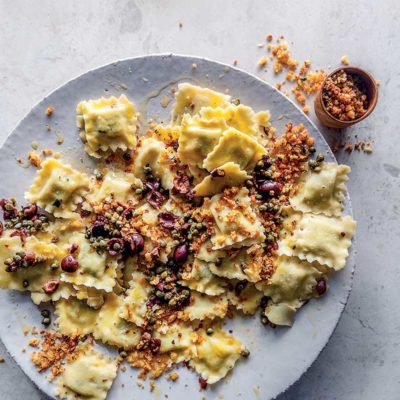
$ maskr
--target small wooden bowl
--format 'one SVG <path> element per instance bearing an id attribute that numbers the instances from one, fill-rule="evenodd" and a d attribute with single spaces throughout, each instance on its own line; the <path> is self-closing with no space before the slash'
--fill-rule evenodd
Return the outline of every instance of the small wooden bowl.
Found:
<path id="1" fill-rule="evenodd" d="M 368 72 L 360 68 L 348 66 L 344 66 L 336 69 L 327 76 L 323 82 L 314 102 L 314 106 L 315 112 L 320 122 L 324 125 L 328 127 L 339 129 L 345 128 L 353 125 L 364 119 L 371 114 L 375 107 L 378 99 L 378 88 L 374 79 Z M 366 112 L 360 118 L 350 121 L 342 121 L 331 115 L 326 109 L 322 98 L 322 94 L 327 78 L 330 77 L 337 72 L 342 70 L 350 74 L 359 76 L 365 84 L 369 104 Z"/>

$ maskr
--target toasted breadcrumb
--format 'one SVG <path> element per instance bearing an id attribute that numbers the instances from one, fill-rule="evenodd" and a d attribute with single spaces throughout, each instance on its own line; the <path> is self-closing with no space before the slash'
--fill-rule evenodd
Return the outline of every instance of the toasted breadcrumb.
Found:
<path id="1" fill-rule="evenodd" d="M 167 380 L 175 382 L 179 377 L 179 374 L 175 372 L 173 372 L 168 375 Z"/>
<path id="2" fill-rule="evenodd" d="M 266 57 L 265 55 L 261 57 L 258 62 L 258 66 L 261 68 L 266 66 L 268 62 L 268 60 L 267 55 Z"/>
<path id="3" fill-rule="evenodd" d="M 0 364 L 5 362 L 5 359 L 4 358 L 0 356 Z"/>
<path id="4" fill-rule="evenodd" d="M 31 165 L 35 167 L 40 167 L 42 161 L 40 158 L 39 154 L 35 152 L 28 152 L 28 160 Z"/>
<path id="5" fill-rule="evenodd" d="M 347 66 L 348 65 L 350 64 L 349 59 L 347 55 L 345 55 L 341 57 L 341 62 L 342 64 Z"/>
<path id="6" fill-rule="evenodd" d="M 48 106 L 46 110 L 46 116 L 50 117 L 53 113 L 55 109 L 54 108 L 53 106 Z"/>
<path id="7" fill-rule="evenodd" d="M 193 63 L 192 65 L 192 69 L 197 69 L 197 67 L 198 67 L 196 63 Z"/>
<path id="8" fill-rule="evenodd" d="M 232 64 L 235 66 L 238 64 L 238 60 L 236 59 L 234 59 Z"/>
<path id="9" fill-rule="evenodd" d="M 183 27 L 183 23 L 181 20 L 179 23 L 179 28 L 182 28 Z"/>
<path id="10" fill-rule="evenodd" d="M 51 368 L 53 378 L 61 373 L 62 373 L 64 369 L 61 364 L 64 359 L 71 360 L 74 358 L 78 343 L 79 343 L 79 336 L 76 335 L 71 337 L 48 331 L 41 331 L 42 339 L 40 346 L 40 350 L 36 352 L 31 353 L 31 359 L 36 368 L 39 372 L 45 371 Z"/>
<path id="11" fill-rule="evenodd" d="M 28 343 L 29 345 L 29 346 L 33 347 L 37 347 L 39 345 L 40 341 L 38 338 L 34 338 L 30 339 Z"/>
<path id="12" fill-rule="evenodd" d="M 268 34 L 266 38 L 267 41 L 270 42 L 273 40 L 273 36 L 270 34 Z"/>

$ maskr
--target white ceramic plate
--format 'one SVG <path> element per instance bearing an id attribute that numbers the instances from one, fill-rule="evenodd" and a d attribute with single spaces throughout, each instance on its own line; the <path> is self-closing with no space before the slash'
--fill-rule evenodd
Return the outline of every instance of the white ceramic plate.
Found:
<path id="1" fill-rule="evenodd" d="M 77 169 L 89 168 L 94 164 L 84 153 L 75 122 L 75 107 L 80 100 L 125 93 L 137 106 L 143 115 L 142 122 L 151 117 L 167 122 L 169 117 L 169 108 L 161 108 L 160 100 L 164 96 L 172 97 L 170 88 L 183 80 L 221 91 L 229 90 L 229 94 L 257 110 L 270 109 L 272 123 L 280 133 L 288 121 L 294 124 L 303 123 L 315 139 L 318 152 L 324 152 L 328 161 L 335 160 L 326 142 L 318 130 L 296 105 L 270 85 L 243 71 L 205 59 L 172 55 L 157 55 L 130 59 L 114 63 L 89 72 L 69 82 L 55 91 L 34 107 L 9 136 L 0 152 L 0 165 L 1 197 L 15 196 L 20 202 L 35 173 L 35 168 L 24 169 L 16 163 L 16 157 L 25 157 L 33 140 L 39 142 L 41 148 L 58 149 Z M 226 325 L 251 350 L 251 357 L 238 363 L 231 374 L 222 382 L 203 392 L 199 391 L 198 376 L 184 368 L 179 369 L 180 378 L 176 383 L 167 382 L 163 377 L 156 382 L 157 389 L 150 394 L 147 381 L 144 389 L 138 388 L 136 375 L 137 371 L 130 368 L 124 373 L 120 372 L 109 394 L 109 399 L 115 400 L 130 399 L 163 399 L 165 395 L 174 400 L 193 399 L 218 399 L 223 398 L 231 400 L 271 399 L 283 392 L 307 370 L 327 343 L 337 324 L 350 292 L 354 265 L 354 246 L 345 269 L 331 278 L 329 292 L 321 299 L 311 301 L 298 312 L 294 326 L 290 328 L 273 329 L 264 327 L 257 316 L 253 318 L 237 318 Z M 23 335 L 23 328 L 35 325 L 40 328 L 40 311 L 31 302 L 29 296 L 16 292 L 0 291 L 0 336 L 12 356 L 34 383 L 51 397 L 54 392 L 53 386 L 46 381 L 45 376 L 37 373 L 30 360 L 30 348 L 24 353 L 20 350 L 27 345 L 28 338 Z M 55 131 L 61 132 L 65 139 L 63 146 L 57 146 Z M 50 104 L 56 109 L 50 120 L 45 115 L 45 111 Z M 351 215 L 351 205 L 347 196 L 345 213 Z M 53 131 L 47 132 L 46 123 L 51 123 Z M 197 69 L 192 68 L 193 63 L 197 64 Z"/>

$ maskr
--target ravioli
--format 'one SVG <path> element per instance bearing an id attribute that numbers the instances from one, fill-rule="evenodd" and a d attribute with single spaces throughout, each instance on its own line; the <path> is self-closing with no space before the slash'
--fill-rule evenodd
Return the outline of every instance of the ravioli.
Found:
<path id="1" fill-rule="evenodd" d="M 234 366 L 236 362 L 240 357 L 241 353 L 244 349 L 244 346 L 236 339 L 219 328 L 214 330 L 213 335 L 207 335 L 204 330 L 200 330 L 198 333 L 201 339 L 199 340 L 200 344 L 196 346 L 197 354 L 190 362 L 190 364 L 209 384 L 213 384 L 223 378 Z"/>
<path id="2" fill-rule="evenodd" d="M 175 102 L 172 111 L 172 122 L 175 124 L 180 124 L 183 116 L 186 114 L 194 115 L 203 107 L 209 106 L 214 108 L 219 107 L 227 107 L 230 103 L 230 96 L 205 88 L 189 84 L 190 83 L 182 83 L 178 85 L 178 90 L 175 96 Z"/>
<path id="3" fill-rule="evenodd" d="M 27 200 L 38 205 L 54 215 L 56 217 L 66 218 L 73 217 L 78 203 L 82 201 L 82 197 L 89 187 L 89 180 L 86 175 L 75 170 L 70 166 L 62 163 L 55 159 L 47 159 L 41 164 L 41 168 L 38 172 L 34 181 L 25 196 Z"/>
<path id="4" fill-rule="evenodd" d="M 214 149 L 218 143 L 223 133 L 228 127 L 226 123 L 223 119 L 205 119 L 196 115 L 192 117 L 185 115 L 182 121 L 182 131 L 179 139 L 178 156 L 181 162 L 200 168 L 203 168 L 203 162 L 206 158 Z"/>
<path id="5" fill-rule="evenodd" d="M 81 138 L 85 145 L 85 151 L 91 156 L 98 158 L 103 157 L 119 150 L 125 151 L 134 148 L 136 144 L 137 118 L 134 106 L 125 95 L 121 95 L 118 99 L 114 97 L 85 101 L 80 102 L 77 107 L 77 123 L 79 128 L 81 128 Z"/>
<path id="6" fill-rule="evenodd" d="M 215 108 L 209 107 L 205 107 L 200 110 L 199 113 L 202 118 L 209 119 L 222 119 L 226 121 L 227 126 L 234 128 L 243 133 L 253 136 L 257 136 L 258 127 L 257 122 L 256 115 L 253 110 L 249 107 L 242 105 L 236 106 L 232 104 L 224 108 L 219 107 Z"/>
<path id="7" fill-rule="evenodd" d="M 227 197 L 223 194 L 216 195 L 211 198 L 210 209 L 215 221 L 216 228 L 215 233 L 211 238 L 213 245 L 213 249 L 217 250 L 228 247 L 234 247 L 249 246 L 253 244 L 260 243 L 265 239 L 264 229 L 256 215 L 251 208 L 250 201 L 247 189 L 242 188 L 233 197 L 233 201 L 227 199 Z"/>
<path id="8" fill-rule="evenodd" d="M 279 253 L 285 255 L 292 256 L 296 256 L 303 260 L 310 262 L 316 261 L 335 270 L 341 270 L 345 265 L 346 259 L 348 255 L 348 250 L 351 245 L 351 240 L 355 230 L 356 223 L 352 218 L 348 216 L 332 218 L 322 215 L 304 214 L 293 233 L 289 235 L 279 243 Z"/>
<path id="9" fill-rule="evenodd" d="M 233 162 L 239 165 L 242 170 L 251 170 L 266 152 L 265 148 L 260 145 L 256 140 L 234 128 L 230 128 L 225 130 L 214 149 L 209 153 L 203 163 L 203 167 L 209 171 L 216 169 L 229 162 Z"/>
<path id="10" fill-rule="evenodd" d="M 304 212 L 309 212 L 331 216 L 340 216 L 343 208 L 344 193 L 346 189 L 345 184 L 348 179 L 348 174 L 351 170 L 350 167 L 343 165 L 338 165 L 334 163 L 324 163 L 318 172 L 311 170 L 303 176 L 296 194 L 289 200 L 294 209 Z"/>
<path id="11" fill-rule="evenodd" d="M 56 395 L 63 399 L 72 400 L 78 399 L 97 400 L 105 400 L 115 378 L 117 374 L 117 362 L 103 355 L 92 348 L 88 348 L 85 352 L 72 361 L 66 364 L 64 372 L 61 375 L 57 382 L 56 391 Z"/>
<path id="12" fill-rule="evenodd" d="M 194 189 L 195 194 L 198 196 L 211 196 L 219 193 L 223 191 L 226 187 L 240 186 L 248 179 L 250 179 L 250 177 L 245 171 L 241 170 L 239 165 L 233 162 L 229 162 L 212 171 L 215 173 L 205 177 Z"/>

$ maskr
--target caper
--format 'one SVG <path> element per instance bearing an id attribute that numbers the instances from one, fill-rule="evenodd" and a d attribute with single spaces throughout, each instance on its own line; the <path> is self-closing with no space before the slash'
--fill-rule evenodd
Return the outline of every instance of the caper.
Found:
<path id="1" fill-rule="evenodd" d="M 53 264 L 50 265 L 50 269 L 53 270 L 55 270 L 59 268 L 58 264 L 53 263 Z"/>
<path id="2" fill-rule="evenodd" d="M 160 242 L 160 246 L 161 248 L 165 248 L 167 245 L 168 244 L 164 242 Z"/>
<path id="3" fill-rule="evenodd" d="M 122 351 L 119 353 L 122 358 L 126 358 L 128 355 L 126 351 Z"/>
<path id="4" fill-rule="evenodd" d="M 164 279 L 168 277 L 168 272 L 167 271 L 163 271 L 160 276 L 163 280 Z"/>
<path id="5" fill-rule="evenodd" d="M 254 184 L 252 180 L 247 180 L 246 183 L 246 185 L 250 187 L 254 186 Z"/>
<path id="6" fill-rule="evenodd" d="M 173 299 L 169 300 L 169 306 L 173 306 L 172 307 L 176 305 L 177 302 L 175 298 L 171 298 Z"/>
<path id="7" fill-rule="evenodd" d="M 260 168 L 263 168 L 265 166 L 264 161 L 260 160 L 261 161 L 257 162 L 257 166 Z"/>
<path id="8" fill-rule="evenodd" d="M 23 226 L 22 225 L 21 223 L 17 223 L 14 227 L 15 229 L 19 229 Z"/>
<path id="9" fill-rule="evenodd" d="M 164 298 L 164 293 L 160 291 L 157 291 L 156 293 L 156 297 L 161 299 Z"/>
<path id="10" fill-rule="evenodd" d="M 156 268 L 156 273 L 158 274 L 162 274 L 164 271 L 164 267 L 160 266 Z"/>
<path id="11" fill-rule="evenodd" d="M 29 281 L 28 280 L 24 280 L 23 283 L 23 287 L 26 288 L 29 286 Z"/>
<path id="12" fill-rule="evenodd" d="M 47 222 L 48 220 L 47 216 L 43 215 L 38 218 L 43 222 Z"/>
<path id="13" fill-rule="evenodd" d="M 255 196 L 257 200 L 262 200 L 263 196 L 259 194 L 258 194 Z"/>
<path id="14" fill-rule="evenodd" d="M 182 295 L 186 297 L 188 297 L 190 295 L 190 291 L 185 289 L 185 290 L 182 291 Z"/>
<path id="15" fill-rule="evenodd" d="M 46 309 L 45 309 L 41 311 L 41 315 L 42 317 L 49 318 L 50 316 L 50 312 Z"/>
<path id="16" fill-rule="evenodd" d="M 324 161 L 325 157 L 324 154 L 320 153 L 317 155 L 316 161 L 319 162 L 320 162 Z"/>
<path id="17" fill-rule="evenodd" d="M 316 152 L 316 148 L 313 146 L 312 145 L 309 149 L 310 154 L 311 153 L 315 153 Z"/>
<path id="18" fill-rule="evenodd" d="M 116 243 L 113 244 L 113 248 L 116 252 L 117 251 L 121 249 L 121 245 L 120 244 L 116 242 Z"/>
<path id="19" fill-rule="evenodd" d="M 311 169 L 315 169 L 317 166 L 318 165 L 316 161 L 312 159 L 308 161 L 308 165 Z"/>
<path id="20" fill-rule="evenodd" d="M 266 211 L 267 210 L 267 206 L 265 205 L 261 205 L 259 208 L 260 211 Z"/>
<path id="21" fill-rule="evenodd" d="M 268 323 L 268 318 L 264 316 L 261 318 L 261 323 L 265 325 L 269 324 Z"/>
<path id="22" fill-rule="evenodd" d="M 270 243 L 274 242 L 274 238 L 272 234 L 269 234 L 266 239 L 267 242 Z"/>
<path id="23" fill-rule="evenodd" d="M 34 221 L 34 226 L 37 227 L 41 227 L 43 223 L 39 219 Z"/>
<path id="24" fill-rule="evenodd" d="M 250 353 L 251 352 L 247 349 L 243 349 L 245 350 L 242 350 L 241 355 L 242 356 L 246 358 L 249 357 Z"/>
<path id="25" fill-rule="evenodd" d="M 122 213 L 124 210 L 125 209 L 121 206 L 118 206 L 116 210 L 118 213 Z"/>
<path id="26" fill-rule="evenodd" d="M 49 326 L 51 322 L 50 318 L 45 317 L 45 318 L 42 319 L 42 324 L 45 326 Z"/>
<path id="27" fill-rule="evenodd" d="M 206 332 L 208 336 L 209 335 L 212 335 L 214 333 L 214 329 L 212 328 L 207 328 Z"/>
<path id="28" fill-rule="evenodd" d="M 143 190 L 139 188 L 135 190 L 135 194 L 139 195 L 142 194 Z"/>

